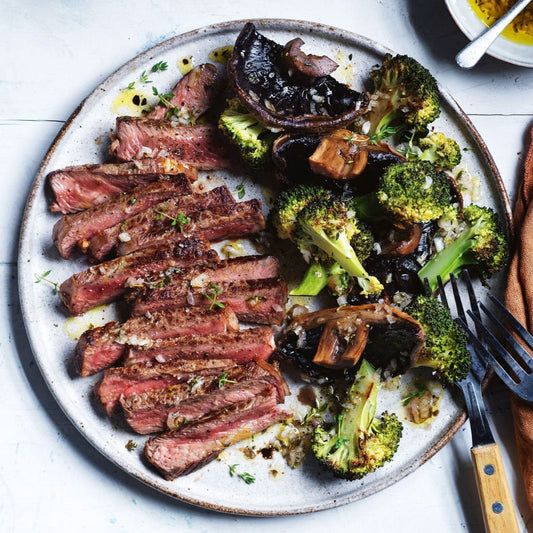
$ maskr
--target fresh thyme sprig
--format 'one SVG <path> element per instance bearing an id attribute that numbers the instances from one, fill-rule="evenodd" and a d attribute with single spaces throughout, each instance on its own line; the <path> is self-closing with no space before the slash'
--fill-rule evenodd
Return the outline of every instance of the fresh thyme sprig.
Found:
<path id="1" fill-rule="evenodd" d="M 256 480 L 255 476 L 247 472 L 237 473 L 237 468 L 240 464 L 234 464 L 229 466 L 229 472 L 231 477 L 234 477 L 236 475 L 240 478 L 247 484 L 251 484 L 255 482 Z"/>
<path id="2" fill-rule="evenodd" d="M 151 72 L 164 71 L 166 71 L 168 68 L 168 63 L 165 61 L 160 61 L 156 63 L 151 67 Z"/>
<path id="3" fill-rule="evenodd" d="M 165 61 L 160 61 L 151 66 L 150 72 L 154 73 L 160 71 L 166 71 L 168 68 L 168 63 Z M 152 80 L 149 79 L 150 75 L 145 69 L 141 75 L 139 79 L 139 83 L 152 83 Z M 128 83 L 127 89 L 133 89 L 137 83 L 135 81 Z"/>
<path id="4" fill-rule="evenodd" d="M 162 220 L 163 216 L 171 220 L 171 226 L 178 226 L 180 233 L 182 233 L 185 226 L 191 221 L 181 210 L 176 217 L 171 216 L 163 211 L 156 211 L 158 215 L 155 220 L 158 221 Z"/>
<path id="5" fill-rule="evenodd" d="M 209 308 L 211 311 L 215 306 L 221 308 L 225 308 L 225 305 L 217 300 L 218 295 L 221 291 L 221 288 L 214 284 L 210 284 L 210 290 L 203 295 L 211 302 L 211 304 Z"/>
<path id="6" fill-rule="evenodd" d="M 222 388 L 224 386 L 229 383 L 238 383 L 234 380 L 229 380 L 228 377 L 228 373 L 226 372 L 219 377 L 218 382 L 218 388 Z"/>
<path id="7" fill-rule="evenodd" d="M 152 86 L 152 91 L 154 95 L 158 97 L 161 104 L 165 107 L 170 108 L 175 107 L 171 104 L 170 99 L 174 97 L 174 93 L 168 93 L 164 94 L 159 92 L 157 88 L 154 86 Z"/>
<path id="8" fill-rule="evenodd" d="M 246 180 L 245 180 L 238 185 L 237 186 L 235 192 L 237 195 L 239 199 L 241 199 L 245 196 L 246 192 L 245 188 Z"/>
<path id="9" fill-rule="evenodd" d="M 35 274 L 36 279 L 35 283 L 39 283 L 42 281 L 44 281 L 52 285 L 53 289 L 53 293 L 54 295 L 58 294 L 59 288 L 59 283 L 50 280 L 48 277 L 52 270 L 48 270 L 41 275 Z"/>

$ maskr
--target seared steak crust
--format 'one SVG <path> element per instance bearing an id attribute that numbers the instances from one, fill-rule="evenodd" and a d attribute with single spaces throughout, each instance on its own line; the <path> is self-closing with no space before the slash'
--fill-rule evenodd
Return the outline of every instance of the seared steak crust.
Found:
<path id="1" fill-rule="evenodd" d="M 273 333 L 270 327 L 263 326 L 259 327 L 208 335 L 188 335 L 166 339 L 155 339 L 141 349 L 130 345 L 124 364 L 128 365 L 141 363 L 166 362 L 179 359 L 229 359 L 242 363 L 253 360 L 267 360 L 275 349 L 275 343 Z"/>
<path id="2" fill-rule="evenodd" d="M 257 396 L 249 405 L 223 417 L 218 416 L 200 421 L 196 423 L 149 438 L 145 445 L 145 454 L 147 458 L 161 473 L 165 478 L 171 480 L 194 471 L 203 466 L 215 458 L 224 448 L 266 429 L 276 422 L 289 418 L 291 415 L 288 411 L 277 405 L 277 394 L 271 390 L 269 394 Z"/>
<path id="3" fill-rule="evenodd" d="M 164 247 L 160 246 L 147 248 L 123 257 L 108 261 L 91 267 L 84 271 L 74 274 L 60 285 L 59 296 L 62 302 L 72 315 L 82 314 L 89 309 L 115 300 L 125 293 L 128 280 L 142 279 L 146 276 L 172 268 L 177 268 L 196 264 L 209 263 L 218 261 L 218 254 L 209 248 L 208 244 L 204 241 L 193 238 Z"/>
<path id="4" fill-rule="evenodd" d="M 159 228 L 166 228 L 170 226 L 180 232 L 180 226 L 176 226 L 181 217 L 197 211 L 221 205 L 232 205 L 236 203 L 227 186 L 222 186 L 205 193 L 178 196 L 157 204 L 122 222 L 99 232 L 90 239 L 87 251 L 91 258 L 99 261 L 110 254 L 122 239 L 130 239 L 137 234 Z"/>
<path id="5" fill-rule="evenodd" d="M 219 378 L 224 372 L 229 373 L 241 368 L 236 362 L 227 359 L 178 360 L 167 363 L 155 363 L 151 365 L 139 364 L 123 367 L 117 367 L 106 369 L 102 378 L 95 388 L 95 393 L 109 416 L 117 412 L 120 398 L 136 395 L 159 390 L 181 383 L 193 383 L 198 377 L 203 380 L 213 377 Z"/>
<path id="6" fill-rule="evenodd" d="M 189 181 L 185 175 L 179 174 L 166 178 L 161 178 L 154 182 L 136 187 L 87 210 L 77 213 L 64 215 L 53 227 L 53 237 L 54 243 L 63 258 L 68 259 L 76 246 L 84 250 L 88 244 L 88 240 L 98 232 L 119 223 L 128 218 L 170 197 L 192 193 Z"/>
<path id="7" fill-rule="evenodd" d="M 231 307 L 239 319 L 245 322 L 264 324 L 281 324 L 287 299 L 287 289 L 285 281 L 280 277 L 274 278 L 247 280 L 243 280 L 232 282 L 217 282 L 216 301 L 223 305 Z M 167 308 L 176 308 L 188 305 L 208 307 L 212 305 L 213 288 L 204 286 L 192 287 L 186 291 L 183 284 L 176 283 L 167 286 L 162 283 L 160 287 L 144 287 L 133 292 L 128 298 L 131 304 L 131 315 L 136 316 Z"/>
<path id="8" fill-rule="evenodd" d="M 214 309 L 185 308 L 168 312 L 155 313 L 148 317 L 144 316 L 131 319 L 121 325 L 116 322 L 111 322 L 103 326 L 85 331 L 78 340 L 75 350 L 74 361 L 76 369 L 83 376 L 91 375 L 117 362 L 126 354 L 128 345 L 145 346 L 155 339 L 168 338 L 183 335 L 201 335 L 221 333 L 238 329 L 238 323 L 234 314 L 229 308 L 223 309 L 219 308 Z"/>
<path id="9" fill-rule="evenodd" d="M 63 169 L 53 171 L 48 174 L 47 179 L 55 198 L 50 207 L 51 211 L 65 214 L 80 211 L 104 202 L 111 198 L 136 186 L 148 183 L 159 179 L 160 175 L 183 174 L 191 181 L 197 180 L 197 169 L 182 162 L 169 158 L 158 158 L 122 163 L 92 164 L 67 167 Z"/>
<path id="10" fill-rule="evenodd" d="M 124 255 L 151 245 L 176 242 L 183 240 L 189 236 L 193 236 L 214 242 L 225 239 L 241 237 L 262 231 L 265 227 L 265 221 L 261 208 L 261 202 L 257 200 L 251 200 L 231 205 L 221 205 L 192 213 L 187 216 L 188 222 L 181 227 L 176 224 L 172 225 L 172 220 L 164 216 L 152 227 L 146 229 L 142 226 L 131 228 L 125 241 L 119 243 L 116 250 L 118 255 Z"/>
<path id="11" fill-rule="evenodd" d="M 207 124 L 189 125 L 177 125 L 170 121 L 133 117 L 118 117 L 116 121 L 116 133 L 117 139 L 111 144 L 110 153 L 123 161 L 129 161 L 135 159 L 162 157 L 167 155 L 192 165 L 202 170 L 212 170 L 230 168 L 234 166 L 231 156 L 231 147 L 216 125 Z"/>

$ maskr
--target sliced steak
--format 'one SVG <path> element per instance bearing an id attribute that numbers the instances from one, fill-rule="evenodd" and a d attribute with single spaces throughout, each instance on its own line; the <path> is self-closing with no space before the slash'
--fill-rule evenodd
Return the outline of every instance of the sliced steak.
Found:
<path id="1" fill-rule="evenodd" d="M 170 156 L 203 170 L 212 170 L 230 168 L 234 166 L 231 155 L 232 149 L 228 142 L 216 125 L 206 124 L 201 124 L 190 126 L 177 125 L 170 121 L 133 117 L 118 117 L 116 121 L 116 139 L 111 143 L 110 152 L 120 160 L 125 161 L 136 159 Z"/>
<path id="2" fill-rule="evenodd" d="M 280 277 L 274 278 L 217 283 L 206 287 L 191 287 L 187 292 L 180 284 L 165 286 L 140 288 L 127 297 L 131 305 L 132 317 L 167 308 L 183 307 L 188 305 L 210 307 L 217 303 L 231 307 L 239 319 L 245 322 L 264 324 L 275 324 L 280 325 L 283 321 L 285 305 L 287 300 L 287 289 L 285 281 Z"/>
<path id="3" fill-rule="evenodd" d="M 110 227 L 168 198 L 185 194 L 191 194 L 192 190 L 190 183 L 186 176 L 181 174 L 165 178 L 161 178 L 154 182 L 139 186 L 112 198 L 98 205 L 78 213 L 64 215 L 53 227 L 53 237 L 54 243 L 63 258 L 68 259 L 77 245 L 83 250 L 87 247 L 89 239 L 98 232 Z"/>
<path id="4" fill-rule="evenodd" d="M 204 394 L 198 395 L 185 399 L 172 387 L 161 391 L 155 391 L 120 399 L 127 424 L 137 433 L 145 435 L 166 430 L 170 418 L 170 429 L 175 429 L 181 425 L 189 423 L 219 413 L 223 410 L 244 408 L 257 396 L 267 393 L 271 393 L 274 389 L 273 385 L 268 378 L 233 383 Z"/>
<path id="5" fill-rule="evenodd" d="M 178 269 L 171 273 L 164 273 L 152 275 L 145 278 L 146 291 L 159 286 L 176 291 L 176 294 L 187 293 L 193 288 L 197 290 L 208 287 L 212 284 L 271 278 L 278 276 L 279 270 L 279 262 L 276 257 L 264 255 L 252 255 L 232 258 L 215 263 L 199 265 Z"/>
<path id="6" fill-rule="evenodd" d="M 211 461 L 225 448 L 268 428 L 275 423 L 290 417 L 291 413 L 283 407 L 277 405 L 277 394 L 270 390 L 270 394 L 257 396 L 247 406 L 232 413 L 213 417 L 190 425 L 149 438 L 145 445 L 145 454 L 147 458 L 160 472 L 165 478 L 171 480 L 194 471 Z"/>
<path id="7" fill-rule="evenodd" d="M 233 372 L 242 366 L 229 359 L 203 359 L 199 360 L 180 360 L 167 363 L 156 363 L 150 366 L 143 364 L 110 368 L 105 370 L 103 377 L 95 387 L 95 393 L 109 416 L 117 412 L 120 398 L 163 389 L 181 383 L 189 383 L 193 386 L 199 377 L 209 381 L 210 376 L 218 379 L 225 373 Z"/>
<path id="8" fill-rule="evenodd" d="M 181 227 L 172 224 L 172 220 L 163 216 L 157 225 L 147 230 L 142 227 L 131 228 L 125 240 L 121 241 L 117 247 L 117 255 L 123 255 L 142 248 L 160 243 L 178 242 L 190 236 L 201 238 L 211 241 L 217 241 L 229 238 L 238 238 L 259 232 L 265 228 L 265 221 L 261 208 L 261 201 L 255 200 L 240 202 L 234 205 L 220 205 L 207 210 L 198 211 L 187 215 L 188 222 Z"/>
<path id="9" fill-rule="evenodd" d="M 91 238 L 87 251 L 91 258 L 100 261 L 110 254 L 121 241 L 128 242 L 132 236 L 141 232 L 153 231 L 154 228 L 166 228 L 170 225 L 178 226 L 178 232 L 180 227 L 178 223 L 184 215 L 188 215 L 193 212 L 221 205 L 232 206 L 236 203 L 227 186 L 222 186 L 205 193 L 182 195 L 162 202 L 118 224 L 99 232 Z"/>
<path id="10" fill-rule="evenodd" d="M 178 82 L 171 92 L 173 96 L 169 99 L 169 106 L 158 105 L 146 115 L 147 118 L 160 120 L 169 117 L 175 117 L 180 123 L 189 124 L 194 124 L 198 118 L 214 105 L 221 96 L 224 84 L 224 79 L 214 65 L 207 63 L 196 66 L 182 78 Z"/>
<path id="11" fill-rule="evenodd" d="M 79 315 L 93 307 L 114 301 L 126 292 L 128 281 L 141 279 L 156 272 L 163 272 L 169 269 L 189 266 L 193 264 L 212 263 L 218 261 L 218 254 L 204 241 L 194 238 L 166 246 L 159 246 L 147 248 L 123 257 L 108 261 L 91 267 L 84 271 L 74 274 L 60 285 L 59 296 L 62 302 L 72 315 Z"/>
<path id="12" fill-rule="evenodd" d="M 239 363 L 243 363 L 254 360 L 267 360 L 275 349 L 274 337 L 270 327 L 264 326 L 209 335 L 188 335 L 166 339 L 155 339 L 141 349 L 130 345 L 124 364 L 128 365 L 142 363 L 166 362 L 181 359 L 230 359 Z"/>
<path id="13" fill-rule="evenodd" d="M 84 332 L 79 339 L 76 346 L 74 359 L 76 368 L 81 376 L 88 376 L 117 362 L 126 354 L 128 346 L 145 346 L 155 339 L 175 337 L 181 335 L 205 335 L 238 330 L 238 322 L 233 312 L 229 309 L 213 309 L 186 308 L 168 312 L 154 313 L 148 317 L 139 317 L 129 320 L 121 325 L 116 322 L 111 322 L 101 327 L 91 329 Z"/>
<path id="14" fill-rule="evenodd" d="M 160 175 L 179 174 L 185 174 L 191 182 L 197 180 L 197 169 L 180 161 L 168 158 L 157 158 L 124 163 L 98 164 L 91 164 L 76 166 L 70 166 L 63 169 L 50 172 L 47 177 L 50 186 L 56 200 L 51 204 L 50 210 L 54 212 L 69 213 L 80 211 L 104 202 L 110 198 L 128 190 L 136 186 L 157 180 Z"/>

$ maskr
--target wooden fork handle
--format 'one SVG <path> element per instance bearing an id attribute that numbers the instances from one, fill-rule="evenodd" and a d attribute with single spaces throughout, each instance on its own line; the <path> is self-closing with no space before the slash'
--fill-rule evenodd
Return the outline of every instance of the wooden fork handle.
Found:
<path id="1" fill-rule="evenodd" d="M 504 468 L 499 445 L 495 443 L 473 447 L 471 452 L 475 470 L 477 484 L 484 518 L 485 528 L 488 533 L 516 533 L 520 532 L 508 483 Z"/>

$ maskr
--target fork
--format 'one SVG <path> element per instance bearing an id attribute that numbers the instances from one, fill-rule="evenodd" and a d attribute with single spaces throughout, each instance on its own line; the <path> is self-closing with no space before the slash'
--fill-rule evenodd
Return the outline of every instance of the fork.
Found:
<path id="1" fill-rule="evenodd" d="M 486 532 L 510 533 L 519 532 L 519 528 L 499 446 L 495 441 L 490 427 L 482 396 L 481 384 L 487 371 L 487 363 L 477 355 L 477 347 L 483 344 L 469 328 L 469 335 L 470 341 L 467 346 L 472 360 L 472 368 L 467 377 L 457 383 L 463 392 L 472 432 L 472 442 L 471 455 L 475 470 L 477 484 Z M 478 335 L 484 333 L 478 325 L 480 321 L 480 314 L 472 283 L 466 270 L 462 277 L 466 286 L 470 303 L 469 316 L 473 316 L 477 319 L 476 326 Z M 457 321 L 462 327 L 467 327 L 466 316 L 456 279 L 452 274 L 450 280 L 458 316 Z M 450 309 L 442 280 L 439 276 L 437 280 L 440 298 L 443 304 Z M 473 337 L 478 341 L 475 348 L 471 341 Z"/>
<path id="2" fill-rule="evenodd" d="M 512 347 L 513 353 L 502 344 L 496 337 L 481 321 L 480 316 L 473 315 L 469 312 L 476 326 L 485 338 L 485 343 L 491 347 L 500 357 L 507 367 L 507 370 L 493 353 L 486 348 L 475 336 L 472 341 L 483 356 L 489 360 L 492 368 L 511 391 L 521 398 L 527 401 L 533 401 L 533 358 L 520 343 L 517 338 L 521 339 L 533 353 L 533 337 L 527 330 L 506 308 L 502 302 L 490 294 L 489 297 L 505 320 L 507 325 L 502 322 L 479 301 L 479 305 L 492 324 L 501 334 L 508 346 Z"/>

